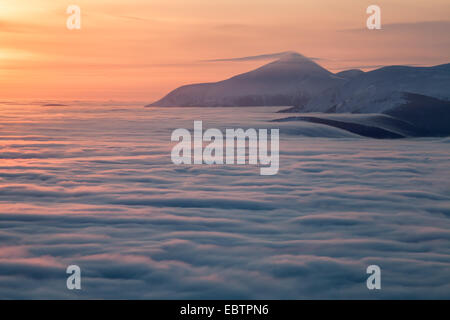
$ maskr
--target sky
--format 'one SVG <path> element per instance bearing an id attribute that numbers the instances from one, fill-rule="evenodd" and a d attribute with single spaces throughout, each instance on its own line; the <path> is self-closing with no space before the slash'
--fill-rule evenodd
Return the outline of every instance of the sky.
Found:
<path id="1" fill-rule="evenodd" d="M 318 63 L 334 72 L 350 68 L 371 69 L 386 65 L 401 64 L 423 66 L 450 63 L 450 0 L 382 0 L 375 2 L 363 0 L 213 0 L 126 0 L 1 0 L 0 5 L 0 99 L 98 99 L 135 100 L 152 102 L 176 87 L 187 83 L 217 81 L 255 68 L 271 60 L 251 59 L 231 61 L 225 59 L 269 54 L 287 51 L 295 51 L 316 59 Z M 366 30 L 366 8 L 373 4 L 380 5 L 382 30 Z M 67 6 L 77 4 L 81 9 L 81 30 L 67 30 Z"/>

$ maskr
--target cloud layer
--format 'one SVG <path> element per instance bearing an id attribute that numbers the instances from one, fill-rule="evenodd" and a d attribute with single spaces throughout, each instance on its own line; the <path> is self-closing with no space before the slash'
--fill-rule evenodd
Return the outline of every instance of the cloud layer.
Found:
<path id="1" fill-rule="evenodd" d="M 48 107 L 4 105 L 0 131 L 0 298 L 137 298 L 160 299 L 191 298 L 260 298 L 264 299 L 335 298 L 450 298 L 450 165 L 448 161 L 450 143 L 448 139 L 381 141 L 357 138 L 340 130 L 313 124 L 271 123 L 266 121 L 277 117 L 270 108 L 233 109 L 189 109 L 189 116 L 184 109 L 148 109 L 132 107 Z M 256 166 L 175 166 L 170 161 L 170 132 L 176 128 L 192 129 L 193 121 L 202 119 L 205 128 L 280 126 L 281 137 L 280 170 L 279 175 L 262 177 Z M 378 264 L 382 271 L 382 291 L 373 292 L 366 289 L 366 266 Z M 66 289 L 66 266 L 78 264 L 82 271 L 82 290 L 75 292 Z"/>

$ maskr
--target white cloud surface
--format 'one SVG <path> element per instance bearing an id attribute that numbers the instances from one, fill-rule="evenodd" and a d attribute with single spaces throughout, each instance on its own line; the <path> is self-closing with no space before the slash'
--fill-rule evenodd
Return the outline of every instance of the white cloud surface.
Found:
<path id="1" fill-rule="evenodd" d="M 449 162 L 450 144 L 448 139 L 429 139 L 382 141 L 359 138 L 339 130 L 312 124 L 270 123 L 265 121 L 276 118 L 271 108 L 229 109 L 147 109 L 139 107 L 45 107 L 4 105 L 4 116 L 0 121 L 0 298 L 142 298 L 147 299 L 204 298 L 259 298 L 263 299 L 338 298 L 450 298 L 450 166 Z M 264 178 L 255 166 L 174 166 L 170 160 L 170 130 L 181 127 L 192 129 L 193 121 L 202 119 L 205 127 L 254 127 L 281 126 L 280 173 Z M 82 290 L 78 292 L 67 291 L 65 268 L 73 263 L 82 268 Z M 366 266 L 378 264 L 382 271 L 382 291 L 373 292 L 366 289 Z"/>

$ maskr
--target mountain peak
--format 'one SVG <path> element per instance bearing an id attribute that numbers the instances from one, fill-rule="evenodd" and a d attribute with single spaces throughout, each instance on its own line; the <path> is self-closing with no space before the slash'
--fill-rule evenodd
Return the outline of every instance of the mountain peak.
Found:
<path id="1" fill-rule="evenodd" d="M 279 61 L 311 61 L 313 60 L 299 53 L 292 51 L 287 51 L 282 54 L 278 60 Z"/>
<path id="2" fill-rule="evenodd" d="M 288 51 L 277 55 L 278 59 L 251 71 L 237 75 L 228 79 L 213 83 L 194 84 L 181 87 L 174 90 L 152 105 L 165 106 L 237 106 L 270 105 L 303 105 L 312 97 L 324 90 L 335 86 L 345 80 L 339 78 L 309 58 L 296 52 Z"/>
<path id="3" fill-rule="evenodd" d="M 284 53 L 276 60 L 270 63 L 264 65 L 252 71 L 239 75 L 233 78 L 262 77 L 273 77 L 290 78 L 294 82 L 297 80 L 306 76 L 311 77 L 317 76 L 322 77 L 328 77 L 332 75 L 332 73 L 325 69 L 310 58 L 296 52 L 290 51 Z"/>

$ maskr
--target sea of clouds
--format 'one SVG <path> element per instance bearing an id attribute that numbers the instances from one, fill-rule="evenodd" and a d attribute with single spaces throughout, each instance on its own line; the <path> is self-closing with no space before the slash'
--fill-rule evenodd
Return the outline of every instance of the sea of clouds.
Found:
<path id="1" fill-rule="evenodd" d="M 450 142 L 449 138 L 431 139 L 379 140 L 361 138 L 337 129 L 309 123 L 272 123 L 267 121 L 278 118 L 273 108 L 224 109 L 176 108 L 161 109 L 136 106 L 51 106 L 4 104 L 1 108 L 0 129 L 0 298 L 76 298 L 199 299 L 232 298 L 285 299 L 318 298 L 450 298 Z M 204 128 L 280 128 L 280 172 L 273 176 L 260 176 L 258 167 L 248 165 L 194 166 L 175 166 L 170 159 L 172 130 L 179 128 L 193 129 L 193 120 L 202 120 Z M 82 290 L 69 291 L 66 287 L 66 267 L 73 264 L 80 265 L 82 272 Z M 382 290 L 369 291 L 366 286 L 366 267 L 372 264 L 380 265 L 382 275 Z"/>

